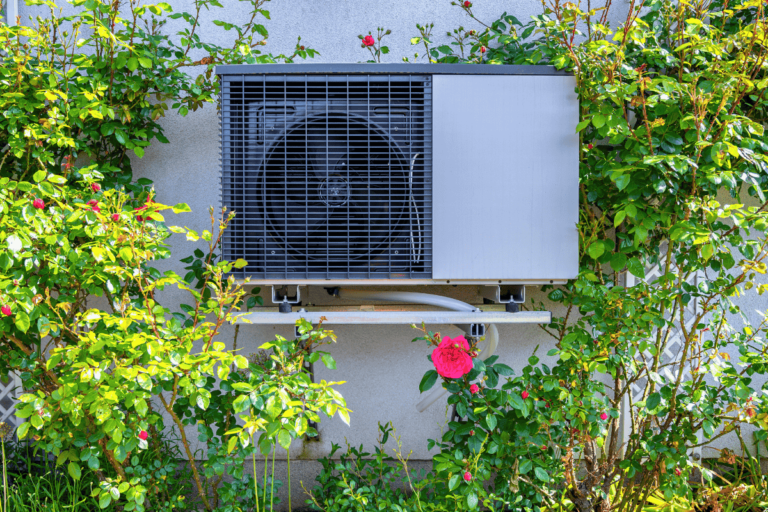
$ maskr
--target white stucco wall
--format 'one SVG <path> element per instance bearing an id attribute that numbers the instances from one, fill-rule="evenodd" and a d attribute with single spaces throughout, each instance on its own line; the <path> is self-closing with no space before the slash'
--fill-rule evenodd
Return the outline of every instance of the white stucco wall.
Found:
<path id="1" fill-rule="evenodd" d="M 418 384 L 424 372 L 430 368 L 424 343 L 410 343 L 417 333 L 408 326 L 371 327 L 349 326 L 335 329 L 340 342 L 331 348 L 338 363 L 338 370 L 329 371 L 321 367 L 317 373 L 318 378 L 347 381 L 340 389 L 352 411 L 350 429 L 336 419 L 321 423 L 321 443 L 314 448 L 306 447 L 304 456 L 322 455 L 332 442 L 343 445 L 345 438 L 353 444 L 371 444 L 376 440 L 378 422 L 392 421 L 402 439 L 406 453 L 412 450 L 414 459 L 429 459 L 426 439 L 439 437 L 446 414 L 444 399 L 420 415 L 414 407 L 419 400 Z M 479 27 L 448 0 L 275 0 L 267 4 L 272 20 L 263 22 L 271 33 L 266 51 L 290 53 L 298 36 L 302 35 L 302 43 L 319 51 L 321 55 L 312 62 L 355 62 L 368 60 L 368 52 L 361 49 L 357 36 L 382 26 L 393 31 L 385 40 L 391 51 L 384 61 L 396 62 L 424 48 L 411 46 L 409 40 L 418 34 L 414 23 L 435 23 L 434 40 L 445 41 L 444 33 L 462 24 L 466 29 Z M 218 123 L 214 104 L 208 106 L 183 118 L 171 113 L 161 123 L 171 144 L 153 144 L 143 159 L 134 161 L 137 177 L 147 177 L 155 182 L 158 201 L 168 205 L 187 201 L 194 213 L 166 216 L 168 223 L 184 225 L 200 231 L 208 226 L 208 207 L 219 202 Z M 546 354 L 554 342 L 538 326 L 501 326 L 500 361 L 520 370 L 536 346 L 540 346 L 539 355 Z M 524 21 L 541 10 L 540 0 L 475 0 L 474 11 L 479 18 L 490 22 L 505 11 Z M 247 2 L 223 0 L 225 8 L 203 13 L 204 22 L 200 31 L 204 39 L 216 39 L 224 44 L 230 36 L 208 22 L 214 18 L 236 23 L 246 20 Z M 254 352 L 257 346 L 277 334 L 292 336 L 292 328 L 242 326 L 239 344 L 245 354 Z M 434 287 L 431 291 L 479 304 L 483 303 L 475 287 Z M 741 302 L 753 321 L 760 321 L 756 311 L 766 309 L 766 299 L 752 295 Z M 176 260 L 190 254 L 195 246 L 175 234 L 171 240 Z M 311 290 L 307 302 L 322 304 L 330 300 L 321 288 Z M 613 5 L 613 25 L 625 17 L 626 2 L 621 0 Z M 192 0 L 169 0 L 175 11 L 192 10 Z M 170 260 L 159 264 L 162 269 L 172 269 L 183 275 L 183 264 Z M 165 293 L 164 299 L 173 306 L 186 298 L 181 293 Z M 23 21 L 32 14 L 45 14 L 38 8 L 19 6 Z M 434 325 L 434 329 L 451 336 L 461 333 L 457 328 Z M 233 328 L 227 328 L 222 341 L 232 340 Z M 543 299 L 537 290 L 530 289 L 526 292 L 537 300 Z M 297 456 L 305 448 L 297 444 Z"/>

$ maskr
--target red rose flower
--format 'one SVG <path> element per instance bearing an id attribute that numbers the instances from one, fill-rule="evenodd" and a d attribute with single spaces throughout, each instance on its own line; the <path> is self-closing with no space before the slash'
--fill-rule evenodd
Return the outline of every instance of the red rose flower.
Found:
<path id="1" fill-rule="evenodd" d="M 588 149 L 592 149 L 593 147 L 593 143 L 592 145 L 591 143 L 587 145 Z"/>
<path id="2" fill-rule="evenodd" d="M 465 472 L 463 476 L 464 480 L 468 482 L 472 480 L 472 477 L 471 473 L 467 471 L 468 472 Z"/>
<path id="3" fill-rule="evenodd" d="M 98 203 L 98 201 L 94 199 L 90 200 L 89 200 L 87 204 L 91 206 L 96 206 Z"/>
<path id="4" fill-rule="evenodd" d="M 100 213 L 101 211 L 99 206 L 97 205 L 95 205 L 91 207 L 92 208 L 90 209 L 96 213 Z"/>
<path id="5" fill-rule="evenodd" d="M 674 471 L 674 472 L 676 476 L 680 476 L 682 472 L 679 467 L 678 469 L 677 466 Z"/>
<path id="6" fill-rule="evenodd" d="M 480 52 L 484 54 L 486 52 L 486 48 L 485 46 L 481 46 L 480 48 Z"/>
<path id="7" fill-rule="evenodd" d="M 373 36 L 372 35 L 368 35 L 364 37 L 362 41 L 363 43 L 366 47 L 370 47 L 374 45 L 375 44 L 375 40 Z"/>
<path id="8" fill-rule="evenodd" d="M 432 351 L 432 361 L 438 374 L 446 378 L 459 378 L 470 372 L 473 367 L 472 359 L 468 353 L 470 347 L 464 336 L 459 336 L 453 339 L 446 336 L 436 348 Z"/>
<path id="9" fill-rule="evenodd" d="M 529 393 L 527 391 L 523 391 L 521 394 L 521 396 L 523 399 L 527 399 L 529 397 Z"/>
<path id="10" fill-rule="evenodd" d="M 91 184 L 91 187 L 94 192 L 99 192 L 101 189 L 100 185 L 98 183 L 95 183 Z"/>
<path id="11" fill-rule="evenodd" d="M 1 311 L 4 316 L 11 316 L 12 312 L 10 306 L 6 305 L 3 305 L 1 309 L 0 307 L 0 313 Z"/>
<path id="12" fill-rule="evenodd" d="M 470 392 L 473 394 L 475 394 L 479 392 L 479 386 L 475 384 L 472 384 L 470 387 Z"/>
<path id="13" fill-rule="evenodd" d="M 148 438 L 148 432 L 142 430 L 138 435 L 139 439 L 143 440 L 147 440 Z"/>
<path id="14" fill-rule="evenodd" d="M 471 435 L 469 436 L 473 436 L 475 435 L 475 431 L 474 430 L 470 430 L 469 434 Z"/>
<path id="15" fill-rule="evenodd" d="M 550 406 L 549 402 L 545 402 L 545 408 L 550 408 Z"/>
<path id="16" fill-rule="evenodd" d="M 464 2 L 463 6 L 466 8 L 470 8 L 472 4 L 471 3 L 471 2 L 467 0 L 467 1 Z"/>
<path id="17" fill-rule="evenodd" d="M 608 416 L 607 413 L 603 412 L 600 416 L 600 419 L 604 421 L 607 420 Z"/>
<path id="18" fill-rule="evenodd" d="M 43 200 L 38 198 L 33 201 L 33 207 L 37 209 L 44 209 L 45 205 L 44 201 Z"/>
<path id="19" fill-rule="evenodd" d="M 114 222 L 118 222 L 120 218 L 119 214 L 116 213 L 111 216 L 111 217 Z"/>

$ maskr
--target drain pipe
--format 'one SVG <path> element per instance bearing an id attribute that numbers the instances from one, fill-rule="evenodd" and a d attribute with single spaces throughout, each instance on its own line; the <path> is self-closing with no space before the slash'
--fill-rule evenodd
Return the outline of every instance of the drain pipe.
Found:
<path id="1" fill-rule="evenodd" d="M 398 291 L 376 292 L 361 290 L 354 290 L 343 288 L 328 289 L 330 294 L 341 298 L 398 302 L 436 306 L 455 311 L 476 311 L 475 307 L 462 301 L 448 297 L 438 295 L 415 292 L 402 292 Z M 498 329 L 491 323 L 486 332 L 486 345 L 478 357 L 482 360 L 486 359 L 495 353 L 498 345 Z M 442 386 L 433 390 L 417 404 L 417 411 L 422 412 L 447 392 Z M 469 325 L 456 325 L 469 336 L 471 332 Z"/>

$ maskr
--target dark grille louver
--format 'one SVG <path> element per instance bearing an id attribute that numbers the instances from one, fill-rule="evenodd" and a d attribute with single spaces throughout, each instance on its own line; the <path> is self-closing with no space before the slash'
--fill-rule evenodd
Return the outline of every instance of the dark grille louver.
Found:
<path id="1" fill-rule="evenodd" d="M 228 75 L 222 76 L 221 106 L 222 168 L 222 204 L 237 213 L 223 240 L 222 256 L 227 260 L 246 259 L 249 265 L 233 272 L 236 277 L 250 276 L 256 279 L 341 279 L 430 278 L 432 265 L 431 130 L 431 76 L 414 75 Z"/>

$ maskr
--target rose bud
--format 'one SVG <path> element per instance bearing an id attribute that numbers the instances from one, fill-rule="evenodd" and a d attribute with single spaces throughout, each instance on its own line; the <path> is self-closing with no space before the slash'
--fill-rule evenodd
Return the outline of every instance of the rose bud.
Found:
<path id="1" fill-rule="evenodd" d="M 607 413 L 603 412 L 600 416 L 600 419 L 604 421 L 605 419 L 606 421 L 608 417 Z"/>
<path id="2" fill-rule="evenodd" d="M 36 209 L 44 209 L 45 205 L 44 201 L 43 200 L 38 198 L 33 201 L 33 207 Z"/>
<path id="3" fill-rule="evenodd" d="M 471 435 L 469 436 L 473 436 L 475 435 L 475 431 L 474 430 L 470 430 L 469 434 Z"/>
<path id="4" fill-rule="evenodd" d="M 680 476 L 682 472 L 680 469 L 681 468 L 676 467 L 674 471 L 674 472 L 676 476 Z"/>
<path id="5" fill-rule="evenodd" d="M 523 399 L 527 399 L 529 397 L 529 393 L 527 391 L 523 391 L 521 394 L 521 396 Z"/>
<path id="6" fill-rule="evenodd" d="M 464 480 L 468 482 L 472 480 L 472 477 L 471 473 L 467 471 L 468 472 L 465 472 L 463 476 Z"/>
<path id="7" fill-rule="evenodd" d="M 111 217 L 114 222 L 118 222 L 120 218 L 119 214 L 116 213 L 111 216 Z"/>
<path id="8" fill-rule="evenodd" d="M 480 51 L 480 52 L 484 54 L 486 52 L 486 48 L 485 46 L 481 46 Z"/>
<path id="9" fill-rule="evenodd" d="M 593 144 L 589 143 L 587 147 L 589 148 L 587 149 L 591 149 L 593 148 Z"/>
<path id="10" fill-rule="evenodd" d="M 12 312 L 10 306 L 6 305 L 3 305 L 1 309 L 0 307 L 0 313 L 1 311 L 4 316 L 11 316 Z"/>
<path id="11" fill-rule="evenodd" d="M 466 8 L 470 8 L 472 5 L 470 1 L 468 0 L 466 0 L 463 4 L 464 7 Z"/>
<path id="12" fill-rule="evenodd" d="M 90 200 L 89 200 L 87 204 L 91 206 L 96 206 L 98 203 L 98 201 L 94 199 Z"/>
<path id="13" fill-rule="evenodd" d="M 368 35 L 363 38 L 363 42 L 364 46 L 369 47 L 374 45 L 375 44 L 375 40 L 373 36 L 372 35 Z"/>
<path id="14" fill-rule="evenodd" d="M 148 432 L 142 430 L 138 435 L 139 439 L 143 440 L 147 440 L 148 438 Z"/>
<path id="15" fill-rule="evenodd" d="M 549 402 L 546 402 L 545 404 L 545 408 L 549 408 L 550 406 Z"/>
<path id="16" fill-rule="evenodd" d="M 470 387 L 470 392 L 473 394 L 475 394 L 479 392 L 479 386 L 475 384 L 472 384 Z"/>
<path id="17" fill-rule="evenodd" d="M 93 191 L 94 192 L 99 192 L 101 189 L 100 185 L 97 183 L 93 183 L 92 185 L 91 183 L 91 188 Z"/>

